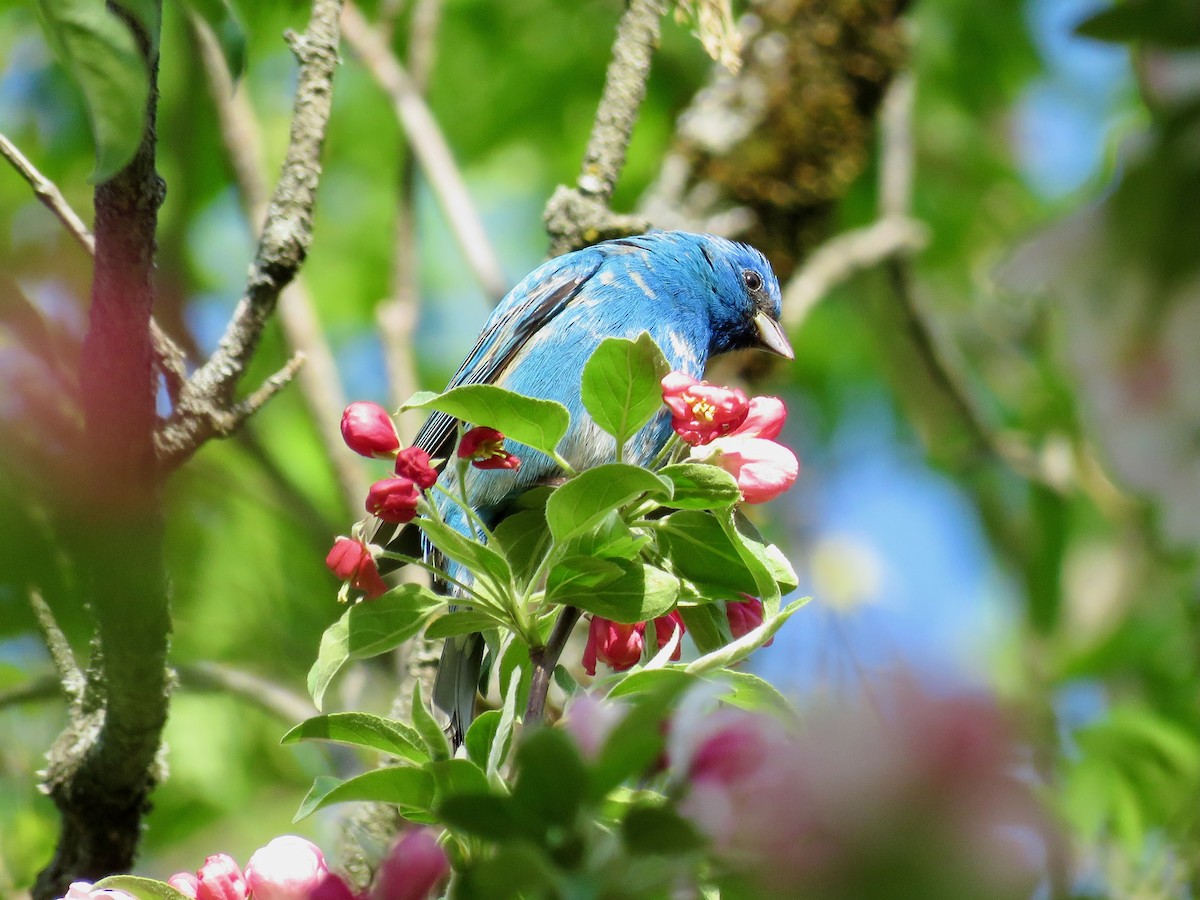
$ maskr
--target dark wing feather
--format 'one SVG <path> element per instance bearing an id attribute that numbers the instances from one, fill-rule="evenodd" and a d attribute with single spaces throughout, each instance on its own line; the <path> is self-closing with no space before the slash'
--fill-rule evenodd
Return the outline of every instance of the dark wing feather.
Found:
<path id="1" fill-rule="evenodd" d="M 493 383 L 529 338 L 561 312 L 580 291 L 601 265 L 605 255 L 600 251 L 592 249 L 577 252 L 546 263 L 515 288 L 502 302 L 483 331 L 473 349 L 448 384 L 447 389 L 463 385 Z M 444 458 L 449 454 L 454 437 L 455 418 L 436 411 L 424 422 L 413 443 L 434 457 Z"/>

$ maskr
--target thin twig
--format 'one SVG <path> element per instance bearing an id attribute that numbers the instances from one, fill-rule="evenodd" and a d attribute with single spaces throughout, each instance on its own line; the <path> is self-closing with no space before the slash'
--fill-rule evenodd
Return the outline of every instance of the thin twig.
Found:
<path id="1" fill-rule="evenodd" d="M 318 712 L 309 699 L 279 684 L 246 671 L 215 663 L 203 662 L 178 666 L 177 671 L 181 688 L 197 692 L 208 691 L 222 692 L 238 698 L 287 723 L 297 723 L 314 715 Z"/>
<path id="2" fill-rule="evenodd" d="M 95 255 L 95 240 L 89 228 L 68 203 L 54 182 L 44 176 L 5 135 L 0 134 L 0 152 L 31 186 L 37 199 L 59 219 L 67 230 L 90 255 Z"/>
<path id="3" fill-rule="evenodd" d="M 187 380 L 171 417 L 160 430 L 156 441 L 159 466 L 168 471 L 185 461 L 210 437 L 229 435 L 257 408 L 233 401 L 234 392 L 260 341 L 264 328 L 275 310 L 281 291 L 293 278 L 303 262 L 312 237 L 312 216 L 321 169 L 320 159 L 332 103 L 332 80 L 338 61 L 339 20 L 343 0 L 314 0 L 308 28 L 302 37 L 289 32 L 287 38 L 300 64 L 288 151 L 269 208 L 244 295 L 240 301 L 215 353 Z"/>
<path id="4" fill-rule="evenodd" d="M 662 18 L 667 8 L 667 0 L 631 0 L 619 22 L 604 87 L 576 188 L 559 187 L 548 202 L 544 216 L 546 228 L 551 240 L 551 255 L 558 255 L 608 237 L 644 231 L 648 224 L 639 218 L 614 214 L 608 205 L 622 168 L 641 104 L 644 99 L 654 50 L 658 45 Z"/>
<path id="5" fill-rule="evenodd" d="M 70 205 L 55 183 L 44 175 L 6 136 L 0 133 L 0 153 L 30 185 L 37 199 L 59 219 L 69 233 L 92 257 L 95 253 L 95 239 L 87 225 Z M 151 324 L 152 339 L 160 367 L 166 377 L 172 396 L 185 377 L 184 352 L 152 319 Z"/>
<path id="6" fill-rule="evenodd" d="M 574 607 L 565 607 L 560 614 L 545 647 L 531 649 L 532 673 L 530 691 L 523 723 L 526 728 L 531 728 L 543 722 L 545 706 L 548 695 L 550 682 L 555 668 L 570 635 L 581 614 L 581 610 Z"/>
<path id="7" fill-rule="evenodd" d="M 293 351 L 303 355 L 305 362 L 297 371 L 297 384 L 317 429 L 323 450 L 336 477 L 346 508 L 353 510 L 359 507 L 369 485 L 365 469 L 354 454 L 346 452 L 337 424 L 347 403 L 333 353 L 327 341 L 302 274 L 284 288 L 279 303 L 278 313 L 286 341 Z M 235 176 L 245 213 L 253 229 L 267 216 L 268 190 L 260 162 L 263 157 L 261 126 L 245 91 L 237 91 L 222 52 L 210 27 L 194 13 L 190 20 L 216 111 L 221 136 Z"/>
<path id="8" fill-rule="evenodd" d="M 390 296 L 376 308 L 376 317 L 383 343 L 390 397 L 394 406 L 399 406 L 419 388 L 415 359 L 413 337 L 419 320 L 419 265 L 415 215 L 415 161 L 412 153 L 404 153 L 399 169 L 395 227 L 394 231 Z M 435 55 L 437 30 L 440 20 L 442 0 L 417 0 L 413 10 L 408 49 L 413 85 L 423 94 L 426 90 Z M 423 417 L 419 410 L 410 410 L 398 415 L 397 426 L 404 444 L 410 444 Z"/>
<path id="9" fill-rule="evenodd" d="M 76 660 L 71 647 L 55 618 L 50 608 L 38 590 L 32 588 L 29 593 L 29 601 L 58 676 L 61 688 L 73 703 L 80 703 L 85 689 L 85 677 Z"/>
<path id="10" fill-rule="evenodd" d="M 783 323 L 790 331 L 798 328 L 816 305 L 835 287 L 862 270 L 873 267 L 894 257 L 918 252 L 928 242 L 928 231 L 923 224 L 907 218 L 885 216 L 870 225 L 839 234 L 817 247 L 787 284 L 783 297 Z"/>
<path id="11" fill-rule="evenodd" d="M 390 97 L 398 120 L 404 130 L 469 266 L 486 293 L 495 301 L 507 292 L 507 280 L 441 129 L 412 78 L 389 48 L 372 28 L 354 4 L 347 2 L 342 22 L 345 39 L 373 79 Z"/>

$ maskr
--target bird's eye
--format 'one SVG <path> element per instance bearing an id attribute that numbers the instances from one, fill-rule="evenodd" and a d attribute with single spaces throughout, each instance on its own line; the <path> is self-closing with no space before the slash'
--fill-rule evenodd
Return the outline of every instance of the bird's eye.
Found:
<path id="1" fill-rule="evenodd" d="M 742 276 L 745 287 L 751 292 L 758 292 L 763 286 L 763 281 L 761 275 L 753 269 L 748 269 L 743 271 Z"/>

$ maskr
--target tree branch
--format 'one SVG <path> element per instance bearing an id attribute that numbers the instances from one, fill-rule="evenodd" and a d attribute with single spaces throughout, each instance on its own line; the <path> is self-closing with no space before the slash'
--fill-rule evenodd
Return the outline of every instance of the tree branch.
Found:
<path id="1" fill-rule="evenodd" d="M 44 204 L 60 221 L 69 233 L 91 257 L 95 255 L 95 239 L 87 225 L 69 204 L 55 183 L 44 175 L 6 136 L 0 133 L 0 153 L 29 184 L 38 200 Z M 178 346 L 152 319 L 151 326 L 153 343 L 158 362 L 168 381 L 168 388 L 173 391 L 185 378 L 184 353 Z"/>
<path id="2" fill-rule="evenodd" d="M 575 188 L 560 186 L 549 200 L 543 217 L 551 242 L 550 254 L 554 256 L 609 238 L 645 231 L 649 224 L 640 218 L 614 214 L 608 207 L 626 155 L 641 104 L 644 99 L 653 55 L 660 37 L 661 20 L 667 9 L 666 0 L 631 0 L 619 22 L 604 87 L 580 173 Z"/>
<path id="3" fill-rule="evenodd" d="M 341 0 L 313 0 L 311 18 L 302 37 L 289 32 L 286 37 L 300 64 L 289 146 L 270 205 L 245 292 L 213 356 L 186 381 L 171 417 L 159 431 L 156 444 L 159 466 L 166 471 L 177 467 L 210 438 L 232 434 L 258 407 L 248 402 L 234 404 L 233 394 L 253 355 L 284 287 L 291 281 L 302 264 L 312 237 L 312 216 L 321 169 L 320 157 L 331 108 L 333 75 L 336 67 Z M 257 392 L 260 399 L 273 394 Z"/>
<path id="4" fill-rule="evenodd" d="M 439 126 L 413 79 L 354 4 L 347 2 L 342 23 L 346 41 L 375 81 L 390 97 L 398 120 L 405 132 L 470 268 L 488 295 L 496 301 L 507 292 L 508 284 L 476 209 Z"/>
<path id="5" fill-rule="evenodd" d="M 88 325 L 80 353 L 79 380 L 84 420 L 84 444 L 79 453 L 89 461 L 73 488 L 66 535 L 96 627 L 92 655 L 82 695 L 73 699 L 70 718 L 49 754 L 44 788 L 60 811 L 61 825 L 54 857 L 38 876 L 33 895 L 40 900 L 63 895 L 69 882 L 129 870 L 133 862 L 150 793 L 160 776 L 157 756 L 167 713 L 169 683 L 166 659 L 170 623 L 162 541 L 160 483 L 154 463 L 156 365 L 151 326 L 157 212 L 166 190 L 155 168 L 157 88 L 157 35 L 145 33 L 139 21 L 111 2 L 109 8 L 130 25 L 148 70 L 150 86 L 143 135 L 131 162 L 94 191 L 95 226 L 94 265 Z"/>
<path id="6" fill-rule="evenodd" d="M 334 472 L 347 510 L 358 510 L 370 484 L 359 458 L 345 450 L 337 424 L 347 402 L 333 354 L 325 337 L 301 272 L 283 291 L 279 303 L 279 319 L 288 344 L 305 363 L 295 369 L 299 389 L 314 422 L 327 459 Z M 260 124 L 245 91 L 236 91 L 223 54 L 211 29 L 200 17 L 192 13 L 190 21 L 217 114 L 220 133 L 237 183 L 245 215 L 255 230 L 268 215 L 268 193 L 260 162 L 263 156 Z"/>

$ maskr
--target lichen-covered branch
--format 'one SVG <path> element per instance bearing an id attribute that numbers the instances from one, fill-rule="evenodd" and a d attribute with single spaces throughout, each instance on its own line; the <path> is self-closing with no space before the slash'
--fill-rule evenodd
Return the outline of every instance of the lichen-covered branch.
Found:
<path id="1" fill-rule="evenodd" d="M 207 439 L 233 433 L 258 407 L 252 404 L 234 402 L 234 394 L 278 302 L 281 291 L 294 277 L 304 260 L 312 237 L 312 217 L 321 170 L 320 158 L 332 104 L 332 80 L 338 61 L 339 23 L 342 0 L 313 0 L 311 18 L 303 35 L 288 34 L 289 43 L 300 64 L 288 150 L 269 208 L 244 294 L 214 354 L 184 384 L 172 414 L 157 435 L 156 447 L 159 467 L 169 471 L 190 457 Z M 271 396 L 260 392 L 259 399 Z"/>
<path id="2" fill-rule="evenodd" d="M 84 419 L 84 444 L 77 455 L 88 460 L 66 492 L 74 496 L 64 537 L 97 628 L 84 689 L 71 688 L 75 675 L 64 678 L 72 701 L 69 720 L 49 754 L 44 787 L 60 812 L 61 824 L 54 857 L 37 878 L 33 896 L 40 900 L 62 895 L 70 881 L 129 870 L 133 862 L 150 793 L 159 778 L 157 756 L 167 713 L 169 685 L 166 657 L 170 628 L 158 475 L 154 456 L 156 364 L 151 322 L 157 213 L 165 188 L 155 169 L 157 60 L 150 50 L 158 41 L 116 5 L 111 8 L 130 22 L 149 69 L 150 86 L 144 134 L 132 161 L 94 191 L 95 224 L 94 267 L 88 325 L 80 355 L 79 380 Z"/>
<path id="3" fill-rule="evenodd" d="M 545 226 L 551 240 L 550 255 L 557 255 L 606 239 L 646 230 L 648 223 L 639 217 L 619 215 L 612 212 L 608 205 L 625 160 L 630 140 L 646 90 L 653 54 L 658 45 L 662 18 L 667 9 L 667 0 L 631 0 L 619 22 L 603 90 L 579 177 L 574 188 L 560 186 L 551 197 L 544 214 Z"/>
<path id="4" fill-rule="evenodd" d="M 334 472 L 347 510 L 358 510 L 370 484 L 359 458 L 346 452 L 337 425 L 346 402 L 334 356 L 323 331 L 302 272 L 282 291 L 277 310 L 287 344 L 305 362 L 295 370 L 297 385 L 314 422 L 328 463 Z M 219 128 L 247 218 L 256 229 L 268 215 L 268 187 L 261 168 L 262 150 L 261 128 L 246 91 L 237 91 L 218 43 L 209 25 L 193 14 L 191 24 L 216 112 Z"/>

